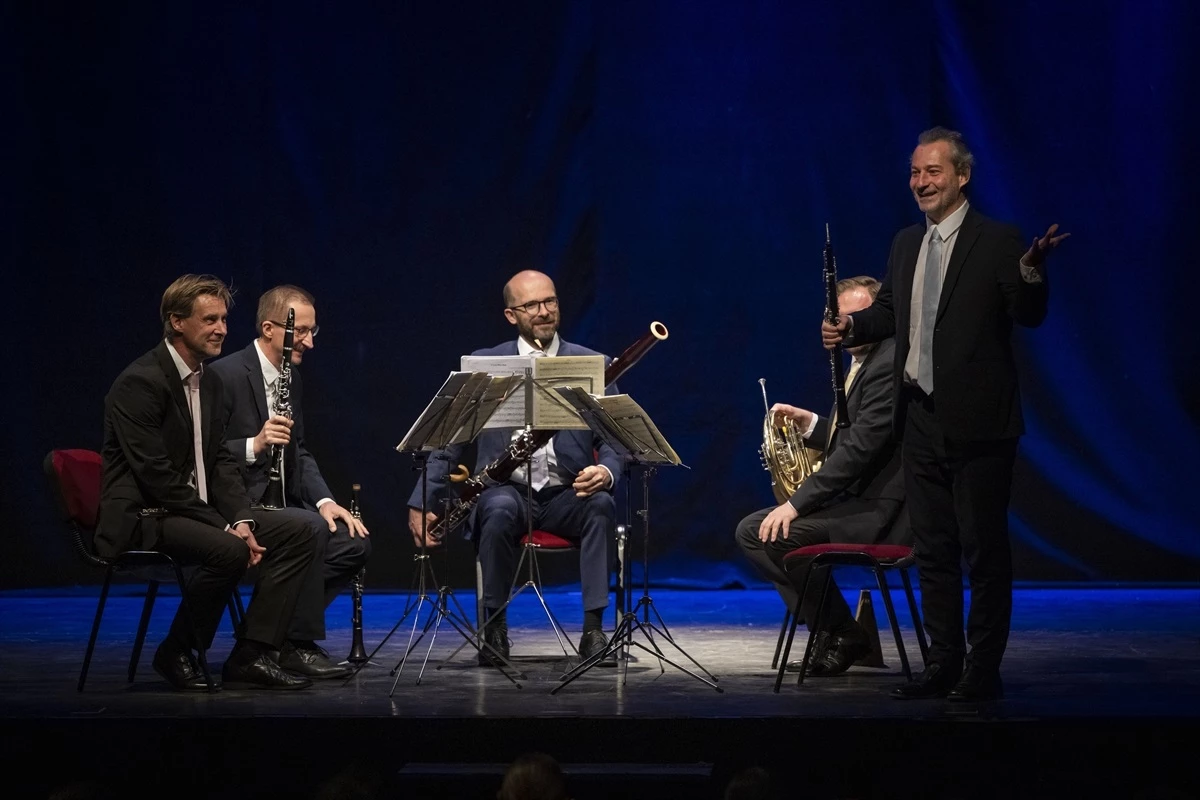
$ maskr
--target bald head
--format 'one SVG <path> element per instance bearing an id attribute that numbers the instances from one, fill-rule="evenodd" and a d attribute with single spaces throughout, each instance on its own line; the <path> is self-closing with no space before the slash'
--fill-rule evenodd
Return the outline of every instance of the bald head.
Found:
<path id="1" fill-rule="evenodd" d="M 525 270 L 514 275 L 506 284 L 503 291 L 505 307 L 504 313 L 507 320 L 518 328 L 518 334 L 533 346 L 543 349 L 550 344 L 559 327 L 559 313 L 555 286 L 549 276 L 536 270 Z"/>

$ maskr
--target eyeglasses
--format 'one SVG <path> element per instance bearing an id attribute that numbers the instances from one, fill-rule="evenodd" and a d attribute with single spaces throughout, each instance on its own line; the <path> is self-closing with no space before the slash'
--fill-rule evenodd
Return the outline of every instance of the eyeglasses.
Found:
<path id="1" fill-rule="evenodd" d="M 320 327 L 318 324 L 310 328 L 306 326 L 296 327 L 294 330 L 294 337 L 302 339 L 311 334 L 314 339 L 318 335 Z M 267 321 L 286 330 L 286 323 L 273 320 L 265 320 Z"/>
<path id="2" fill-rule="evenodd" d="M 516 311 L 520 310 L 531 316 L 537 314 L 540 306 L 544 305 L 547 312 L 555 312 L 558 308 L 558 297 L 551 297 L 541 300 L 531 301 L 520 305 L 509 307 L 511 310 Z"/>

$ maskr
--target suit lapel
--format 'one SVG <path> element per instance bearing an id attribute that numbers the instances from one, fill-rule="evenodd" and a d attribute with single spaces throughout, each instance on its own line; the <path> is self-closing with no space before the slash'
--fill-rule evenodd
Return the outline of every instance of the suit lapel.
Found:
<path id="1" fill-rule="evenodd" d="M 265 423 L 268 418 L 265 390 L 265 381 L 258 355 L 256 344 L 252 341 L 248 348 L 243 350 L 243 362 L 246 369 L 246 378 L 249 383 L 249 388 L 259 414 L 259 423 Z"/>
<path id="2" fill-rule="evenodd" d="M 939 299 L 937 319 L 940 320 L 944 315 L 950 298 L 961 274 L 963 266 L 971 250 L 979 238 L 981 228 L 978 217 L 971 208 L 967 213 L 959 230 L 944 280 L 942 290 Z"/>
<path id="3" fill-rule="evenodd" d="M 176 404 L 178 411 L 182 417 L 190 422 L 191 414 L 183 383 L 175 363 L 167 349 L 168 345 L 162 341 L 155 352 L 160 367 L 163 371 L 172 396 Z"/>

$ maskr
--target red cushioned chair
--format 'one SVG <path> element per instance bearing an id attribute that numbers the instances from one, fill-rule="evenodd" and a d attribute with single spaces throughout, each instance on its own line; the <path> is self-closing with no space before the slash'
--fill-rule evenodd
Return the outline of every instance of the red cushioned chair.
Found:
<path id="1" fill-rule="evenodd" d="M 105 576 L 77 687 L 78 692 L 83 690 L 98 634 L 112 579 L 116 572 L 135 572 L 148 583 L 127 675 L 129 682 L 133 682 L 146 635 L 151 613 L 160 583 L 167 580 L 174 580 L 180 589 L 182 602 L 187 609 L 184 574 L 181 565 L 162 552 L 134 550 L 122 552 L 111 558 L 96 555 L 92 542 L 99 514 L 101 481 L 101 455 L 95 451 L 82 449 L 56 449 L 49 452 L 44 461 L 44 471 L 50 481 L 61 513 L 71 535 L 70 543 L 74 551 L 87 565 L 104 569 Z M 244 612 L 240 596 L 235 588 L 229 602 L 230 617 L 236 629 Z M 210 686 L 212 682 L 204 652 L 199 652 L 198 657 L 203 673 Z"/>
<path id="2" fill-rule="evenodd" d="M 913 548 L 909 546 L 888 544 L 866 545 L 827 543 L 798 548 L 784 556 L 785 570 L 789 562 L 811 558 L 811 563 L 799 588 L 799 598 L 804 597 L 813 574 L 821 568 L 823 578 L 821 595 L 816 614 L 818 621 L 822 618 L 834 568 L 841 566 L 865 567 L 874 573 L 884 603 L 906 679 L 911 681 L 912 675 L 886 578 L 886 571 L 899 571 L 917 635 L 923 663 L 927 658 L 928 646 L 912 587 L 909 570 L 915 563 Z M 788 627 L 786 641 L 782 649 L 777 645 L 774 665 L 778 668 L 774 691 L 779 693 L 798 621 L 799 606 L 791 611 L 785 621 Z M 805 653 L 811 652 L 819 625 L 811 625 Z M 808 666 L 806 656 L 800 669 L 797 684 L 803 683 Z"/>

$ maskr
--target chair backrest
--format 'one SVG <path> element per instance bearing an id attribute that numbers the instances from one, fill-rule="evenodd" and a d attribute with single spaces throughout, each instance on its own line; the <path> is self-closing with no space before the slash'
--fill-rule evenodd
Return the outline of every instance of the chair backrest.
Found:
<path id="1" fill-rule="evenodd" d="M 49 452 L 44 461 L 44 470 L 52 485 L 64 520 L 72 531 L 72 547 L 86 561 L 93 564 L 101 563 L 94 554 L 90 545 L 91 534 L 95 531 L 99 514 L 101 482 L 101 457 L 98 452 L 84 449 L 56 449 Z"/>

